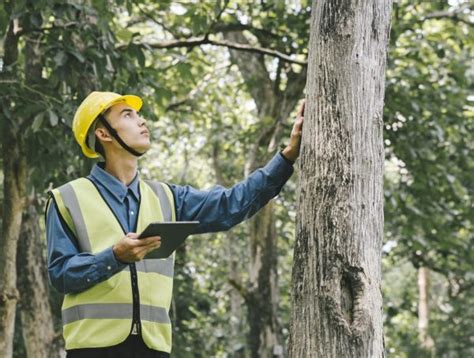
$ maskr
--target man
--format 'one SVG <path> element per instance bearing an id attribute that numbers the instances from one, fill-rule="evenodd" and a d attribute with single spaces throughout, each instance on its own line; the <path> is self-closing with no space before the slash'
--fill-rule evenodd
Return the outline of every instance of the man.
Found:
<path id="1" fill-rule="evenodd" d="M 149 223 L 159 221 L 200 221 L 196 233 L 224 231 L 253 215 L 280 191 L 293 172 L 292 165 L 298 156 L 303 122 L 304 103 L 300 110 L 292 131 L 289 145 L 279 153 L 263 168 L 256 170 L 243 181 L 228 189 L 216 187 L 208 191 L 201 191 L 191 187 L 141 180 L 137 171 L 137 159 L 150 148 L 150 136 L 145 121 L 138 113 L 143 103 L 139 97 L 108 92 L 93 92 L 79 105 L 73 121 L 73 133 L 85 156 L 92 158 L 102 155 L 106 161 L 95 165 L 88 177 L 74 180 L 52 191 L 47 208 L 46 228 L 48 247 L 48 273 L 53 286 L 65 295 L 62 308 L 63 331 L 68 357 L 168 357 L 171 350 L 171 326 L 168 313 L 171 301 L 174 255 L 166 259 L 144 259 L 145 255 L 160 246 L 160 236 L 138 239 L 139 234 Z"/>

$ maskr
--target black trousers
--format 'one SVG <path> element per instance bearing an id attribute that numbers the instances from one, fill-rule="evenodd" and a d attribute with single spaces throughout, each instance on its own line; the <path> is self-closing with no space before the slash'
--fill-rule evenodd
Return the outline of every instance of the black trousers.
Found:
<path id="1" fill-rule="evenodd" d="M 67 352 L 67 358 L 169 358 L 171 354 L 153 350 L 147 347 L 140 335 L 131 335 L 123 342 L 114 346 L 102 348 L 89 348 L 69 350 Z"/>

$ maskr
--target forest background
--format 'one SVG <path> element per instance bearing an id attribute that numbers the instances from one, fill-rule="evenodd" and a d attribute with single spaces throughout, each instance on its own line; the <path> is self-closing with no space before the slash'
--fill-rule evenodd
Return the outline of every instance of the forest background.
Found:
<path id="1" fill-rule="evenodd" d="M 256 168 L 265 164 L 288 139 L 298 105 L 304 97 L 311 7 L 309 1 L 288 0 L 154 1 L 139 0 L 87 1 L 21 0 L 0 2 L 0 104 L 2 205 L 0 250 L 8 257 L 8 252 L 18 252 L 0 264 L 17 280 L 14 357 L 22 357 L 38 349 L 50 349 L 53 355 L 61 351 L 60 296 L 49 286 L 46 274 L 46 256 L 43 213 L 47 190 L 88 173 L 94 162 L 83 158 L 71 132 L 72 115 L 80 102 L 91 90 L 104 90 L 141 95 L 145 103 L 142 111 L 152 130 L 154 146 L 140 162 L 142 177 L 205 189 L 215 185 L 232 186 Z M 474 5 L 469 1 L 436 1 L 400 0 L 394 2 L 387 67 L 384 116 L 385 172 L 385 232 L 383 252 L 383 283 L 385 348 L 389 357 L 465 357 L 474 355 L 473 193 L 474 189 Z M 285 352 L 289 329 L 291 275 L 299 169 L 296 163 L 296 172 L 276 199 L 256 217 L 226 233 L 194 236 L 178 251 L 172 309 L 175 357 L 195 356 L 245 357 L 261 345 L 271 344 L 275 355 Z M 10 233 L 17 212 L 23 217 L 17 251 L 11 251 Z M 275 336 L 272 342 L 255 339 L 266 328 Z M 263 234 L 256 229 L 268 218 L 273 225 Z"/>

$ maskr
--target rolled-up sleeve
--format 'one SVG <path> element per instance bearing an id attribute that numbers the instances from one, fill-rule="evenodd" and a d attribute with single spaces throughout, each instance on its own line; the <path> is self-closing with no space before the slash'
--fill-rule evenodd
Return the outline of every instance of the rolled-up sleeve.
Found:
<path id="1" fill-rule="evenodd" d="M 184 186 L 169 184 L 174 196 L 178 221 L 201 221 L 196 233 L 225 231 L 254 215 L 258 211 L 280 192 L 283 186 L 291 176 L 294 170 L 293 165 L 281 153 L 277 153 L 263 168 L 256 169 L 244 180 L 238 183 L 231 188 L 226 188 L 217 185 L 209 190 L 198 190 L 188 185 Z"/>
<path id="2" fill-rule="evenodd" d="M 101 252 L 96 254 L 80 252 L 76 244 L 75 240 L 65 228 L 60 218 L 56 205 L 53 201 L 48 209 L 46 220 L 46 232 L 48 252 L 48 272 L 51 283 L 55 289 L 62 293 L 75 293 L 80 292 L 98 283 L 107 279 L 116 273 L 124 269 L 127 265 L 116 260 L 111 247 L 106 249 Z"/>

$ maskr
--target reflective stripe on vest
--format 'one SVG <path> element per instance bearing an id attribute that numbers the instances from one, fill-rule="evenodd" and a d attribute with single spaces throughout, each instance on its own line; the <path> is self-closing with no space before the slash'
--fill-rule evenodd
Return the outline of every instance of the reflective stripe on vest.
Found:
<path id="1" fill-rule="evenodd" d="M 62 308 L 63 326 L 66 349 L 101 347 L 111 346 L 122 342 L 130 333 L 133 315 L 133 303 L 130 270 L 128 265 L 124 270 L 80 293 L 65 295 Z M 98 253 L 110 247 L 124 237 L 125 233 L 117 219 L 92 182 L 85 178 L 80 178 L 51 191 L 61 217 L 76 238 L 81 252 Z M 153 349 L 166 352 L 171 352 L 171 326 L 168 312 L 170 307 L 174 272 L 174 255 L 166 259 L 147 259 L 136 263 L 140 301 L 140 316 L 143 339 L 147 346 Z M 162 183 L 139 181 L 140 201 L 137 222 L 137 232 L 141 232 L 151 222 L 176 220 L 173 194 L 167 185 Z"/>
<path id="2" fill-rule="evenodd" d="M 102 319 L 107 318 L 116 319 L 129 318 L 132 314 L 132 306 L 128 304 L 122 304 L 118 303 L 114 304 L 85 304 L 71 307 L 62 311 L 62 318 L 63 324 L 67 324 L 84 319 Z M 163 308 L 144 305 L 140 305 L 140 311 L 144 313 L 144 319 L 151 322 L 166 323 L 171 323 L 167 311 Z"/>

